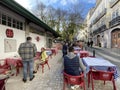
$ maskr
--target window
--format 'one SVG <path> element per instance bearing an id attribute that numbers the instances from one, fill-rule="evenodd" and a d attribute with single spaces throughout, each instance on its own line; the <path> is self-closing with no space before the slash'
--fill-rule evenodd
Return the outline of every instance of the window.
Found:
<path id="1" fill-rule="evenodd" d="M 0 25 L 1 23 L 1 19 L 2 21 L 1 16 L 1 11 L 0 14 Z"/>
<path id="2" fill-rule="evenodd" d="M 112 13 L 112 19 L 113 19 L 119 16 L 119 9 L 118 9 Z"/>
<path id="3" fill-rule="evenodd" d="M 117 8 L 116 13 L 116 17 L 120 16 L 119 15 L 119 10 Z"/>
<path id="4" fill-rule="evenodd" d="M 8 19 L 8 26 L 12 27 L 11 26 L 12 19 L 11 18 L 11 17 L 6 18 Z"/>
<path id="5" fill-rule="evenodd" d="M 13 28 L 16 28 L 16 21 L 17 20 L 13 19 Z"/>
<path id="6" fill-rule="evenodd" d="M 20 29 L 23 30 L 23 24 L 24 23 L 20 22 Z"/>
<path id="7" fill-rule="evenodd" d="M 17 29 L 19 29 L 19 24 L 20 24 L 18 20 L 17 22 Z"/>
<path id="8" fill-rule="evenodd" d="M 0 24 L 9 26 L 10 27 L 11 27 L 23 30 L 23 22 L 21 22 L 18 20 L 11 17 L 7 15 L 2 13 L 1 11 L 0 14 Z"/>
<path id="9" fill-rule="evenodd" d="M 5 25 L 6 25 L 6 15 L 2 14 L 2 24 Z"/>
<path id="10" fill-rule="evenodd" d="M 113 20 L 116 16 L 114 11 L 112 14 L 112 18 Z"/>

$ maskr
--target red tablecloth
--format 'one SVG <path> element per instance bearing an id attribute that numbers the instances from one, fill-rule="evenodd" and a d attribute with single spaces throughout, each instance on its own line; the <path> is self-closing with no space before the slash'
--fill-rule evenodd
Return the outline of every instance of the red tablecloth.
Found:
<path id="1" fill-rule="evenodd" d="M 80 58 L 87 57 L 89 56 L 89 52 L 87 51 L 80 51 Z"/>
<path id="2" fill-rule="evenodd" d="M 53 47 L 51 50 L 53 55 L 54 53 L 56 56 L 56 51 Z"/>
<path id="3" fill-rule="evenodd" d="M 16 67 L 16 76 L 19 72 L 19 68 L 22 67 L 22 59 L 19 57 L 12 57 L 10 58 L 6 58 L 5 61 L 7 65 L 8 63 L 8 65 Z"/>
<path id="4" fill-rule="evenodd" d="M 19 63 L 22 63 L 22 59 L 21 58 L 13 57 L 11 58 L 6 58 L 5 61 L 8 65 L 12 65 L 16 67 L 17 67 L 18 64 L 19 66 Z"/>
<path id="5" fill-rule="evenodd" d="M 1 69 L 0 67 L 0 74 L 5 74 L 7 70 L 8 71 L 7 69 Z"/>
<path id="6" fill-rule="evenodd" d="M 80 54 L 80 58 L 87 57 L 89 56 L 89 52 L 87 51 L 74 51 L 75 54 Z"/>

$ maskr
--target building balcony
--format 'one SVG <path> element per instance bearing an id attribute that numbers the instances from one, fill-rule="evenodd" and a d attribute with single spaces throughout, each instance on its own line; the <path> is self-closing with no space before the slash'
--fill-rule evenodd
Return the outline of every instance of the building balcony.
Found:
<path id="1" fill-rule="evenodd" d="M 110 6 L 111 8 L 119 2 L 120 0 L 114 0 L 110 2 Z"/>
<path id="2" fill-rule="evenodd" d="M 110 21 L 109 24 L 110 28 L 114 27 L 115 26 L 120 24 L 120 16 L 119 16 L 115 18 Z"/>
<path id="3" fill-rule="evenodd" d="M 93 32 L 94 35 L 102 32 L 106 30 L 107 30 L 107 29 L 106 25 L 103 25 L 94 31 Z"/>
<path id="4" fill-rule="evenodd" d="M 102 25 L 99 29 L 101 29 L 98 31 L 102 32 L 106 30 L 107 29 L 106 25 Z"/>
<path id="5" fill-rule="evenodd" d="M 94 21 L 93 19 L 93 24 L 97 23 L 100 19 L 101 18 L 106 14 L 106 7 L 95 19 Z"/>

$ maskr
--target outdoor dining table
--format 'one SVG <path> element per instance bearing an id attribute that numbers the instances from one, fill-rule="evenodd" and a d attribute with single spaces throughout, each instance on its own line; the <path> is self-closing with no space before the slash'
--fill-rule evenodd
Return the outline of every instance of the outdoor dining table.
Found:
<path id="1" fill-rule="evenodd" d="M 81 50 L 83 51 L 74 51 L 74 53 L 78 55 L 79 56 L 81 57 L 79 58 L 88 57 L 89 56 L 89 52 L 87 51 Z"/>
<path id="2" fill-rule="evenodd" d="M 79 47 L 74 47 L 74 51 L 81 51 L 81 48 Z"/>
<path id="3" fill-rule="evenodd" d="M 23 67 L 22 60 L 22 58 L 18 57 L 9 57 L 11 58 L 6 58 L 5 61 L 7 64 L 11 66 L 11 68 L 16 68 L 16 76 L 19 74 L 21 66 L 22 67 Z M 41 57 L 39 56 L 37 56 L 33 59 L 36 60 L 37 60 Z M 40 53 L 39 51 L 38 53 Z"/>
<path id="4" fill-rule="evenodd" d="M 11 58 L 6 58 L 5 61 L 7 64 L 11 66 L 11 69 L 16 68 L 16 74 L 17 76 L 19 72 L 19 68 L 22 67 L 22 59 L 19 57 L 9 57 Z"/>
<path id="5" fill-rule="evenodd" d="M 48 55 L 52 55 L 52 53 L 51 49 L 47 49 L 45 50 L 47 55 L 50 56 Z"/>
<path id="6" fill-rule="evenodd" d="M 92 90 L 94 90 L 93 85 L 93 78 L 95 78 L 95 80 L 99 80 L 108 81 L 106 80 L 111 81 L 112 81 L 114 85 L 112 85 L 116 88 L 115 86 L 114 79 L 116 79 L 119 77 L 117 69 L 117 66 L 112 63 L 109 61 L 102 58 L 90 57 L 85 57 L 81 59 L 83 60 L 82 61 L 85 66 L 86 66 L 86 70 L 83 72 L 86 74 L 88 74 L 88 86 L 89 88 L 90 79 L 92 82 Z M 108 74 L 112 73 L 113 71 L 113 75 L 111 74 L 113 78 L 113 79 L 110 79 L 110 76 Z M 111 69 L 111 71 L 108 70 Z M 99 73 L 97 73 L 98 70 Z M 94 76 L 91 75 L 95 74 L 94 75 Z"/>
<path id="7" fill-rule="evenodd" d="M 51 48 L 52 54 L 56 55 L 58 51 L 57 48 Z"/>
<path id="8" fill-rule="evenodd" d="M 88 73 L 89 72 L 91 68 L 93 68 L 97 70 L 100 70 L 107 71 L 109 67 L 113 68 L 115 70 L 114 77 L 115 78 L 117 78 L 119 76 L 117 70 L 117 66 L 110 62 L 111 61 L 106 60 L 103 58 L 89 57 L 86 57 L 82 58 L 82 61 L 85 66 L 86 66 L 86 70 L 85 73 Z"/>

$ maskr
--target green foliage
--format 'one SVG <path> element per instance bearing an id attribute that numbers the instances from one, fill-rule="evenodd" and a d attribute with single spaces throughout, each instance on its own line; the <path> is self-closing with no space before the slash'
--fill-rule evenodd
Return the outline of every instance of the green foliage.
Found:
<path id="1" fill-rule="evenodd" d="M 52 28 L 56 30 L 61 36 L 60 38 L 63 40 L 67 40 L 72 41 L 74 36 L 75 36 L 78 31 L 79 30 L 83 28 L 81 24 L 80 25 L 82 18 L 82 11 L 84 11 L 83 8 L 82 4 L 79 2 L 73 5 L 71 4 L 66 6 L 68 6 L 68 7 L 63 9 L 61 8 L 57 8 L 57 9 L 51 6 L 46 6 L 42 4 L 44 3 L 39 2 L 41 3 L 37 3 L 36 8 L 37 6 L 37 10 L 38 11 L 34 10 L 34 14 L 35 14 L 39 17 L 40 15 L 40 19 L 41 19 L 46 23 Z"/>

